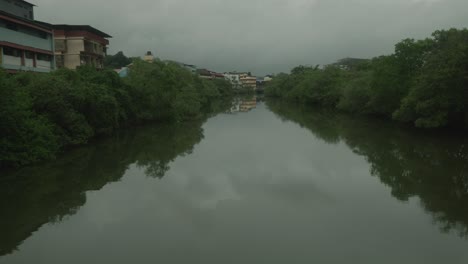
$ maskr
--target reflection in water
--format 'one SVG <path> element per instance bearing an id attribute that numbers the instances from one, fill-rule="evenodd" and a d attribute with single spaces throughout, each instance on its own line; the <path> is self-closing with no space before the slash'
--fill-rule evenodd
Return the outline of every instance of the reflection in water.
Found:
<path id="1" fill-rule="evenodd" d="M 178 156 L 191 153 L 193 147 L 203 139 L 202 125 L 205 119 L 194 122 L 172 125 L 161 125 L 138 128 L 131 131 L 123 132 L 113 137 L 69 152 L 62 158 L 48 164 L 24 169 L 17 172 L 4 175 L 0 178 L 0 213 L 5 217 L 0 218 L 0 256 L 11 253 L 27 238 L 44 224 L 57 222 L 69 215 L 76 213 L 80 207 L 86 203 L 86 191 L 99 190 L 111 182 L 119 181 L 131 163 L 144 168 L 149 177 L 162 178 L 169 168 L 169 164 Z M 223 104 L 215 107 L 217 112 L 224 111 Z"/>
<path id="2" fill-rule="evenodd" d="M 251 96 L 253 97 L 243 97 L 245 98 L 240 97 L 236 98 L 233 100 L 231 108 L 231 109 L 227 112 L 232 114 L 240 112 L 247 112 L 257 107 L 257 100 L 256 96 Z"/>
<path id="3" fill-rule="evenodd" d="M 371 174 L 377 176 L 385 184 L 391 187 L 393 196 L 402 201 L 406 201 L 412 197 L 419 197 L 421 204 L 432 216 L 443 232 L 456 231 L 463 237 L 468 237 L 468 210 L 466 210 L 468 203 L 468 139 L 460 135 L 449 135 L 443 134 L 431 135 L 427 131 L 403 129 L 392 123 L 373 120 L 354 118 L 330 112 L 303 108 L 294 105 L 273 101 L 267 101 L 268 108 L 284 120 L 290 120 L 309 130 L 317 137 L 331 144 L 344 142 L 357 154 L 364 156 L 371 165 Z"/>
<path id="4" fill-rule="evenodd" d="M 8 174 L 3 173 L 0 179 L 0 229 L 0 263 L 185 263 L 189 262 L 218 263 L 318 263 L 466 263 L 467 203 L 467 140 L 457 136 L 432 136 L 420 131 L 402 129 L 389 122 L 370 121 L 268 101 L 268 106 L 277 116 L 271 113 L 257 97 L 256 108 L 244 114 L 222 114 L 205 121 L 173 125 L 138 128 L 69 152 L 56 161 Z M 458 231 L 462 236 L 441 233 L 427 219 L 432 216 L 444 231 Z M 230 105 L 225 108 L 213 106 L 214 113 L 229 112 Z"/>

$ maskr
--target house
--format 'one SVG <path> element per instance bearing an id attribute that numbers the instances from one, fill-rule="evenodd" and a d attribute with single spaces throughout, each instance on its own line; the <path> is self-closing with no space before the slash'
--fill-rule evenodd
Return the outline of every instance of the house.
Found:
<path id="1" fill-rule="evenodd" d="M 121 69 L 117 69 L 113 70 L 119 75 L 119 77 L 123 78 L 128 77 L 130 70 L 130 68 L 128 67 L 122 67 Z"/>
<path id="2" fill-rule="evenodd" d="M 239 86 L 247 88 L 251 88 L 256 91 L 257 85 L 257 79 L 255 76 L 251 76 L 251 72 L 228 72 L 224 74 L 224 75 L 226 79 L 230 80 L 233 87 L 239 87 Z"/>
<path id="3" fill-rule="evenodd" d="M 53 30 L 46 25 L 34 20 L 34 5 L 28 2 L 20 0 L 0 0 L 0 66 L 10 72 L 24 71 L 43 72 L 49 72 L 55 68 L 55 64 L 53 59 L 54 51 L 53 49 L 54 45 Z"/>
<path id="4" fill-rule="evenodd" d="M 205 69 L 197 69 L 196 71 L 200 77 L 200 78 L 205 79 L 213 80 L 216 79 L 225 80 L 225 76 L 223 74 L 212 71 Z"/>
<path id="5" fill-rule="evenodd" d="M 241 88 L 240 76 L 239 74 L 229 73 L 227 71 L 224 75 L 225 79 L 229 81 L 234 89 L 238 89 Z"/>
<path id="6" fill-rule="evenodd" d="M 205 79 L 211 79 L 209 80 L 213 79 L 213 77 L 210 71 L 205 69 L 197 69 L 197 74 L 198 74 L 200 78 Z"/>
<path id="7" fill-rule="evenodd" d="M 144 55 L 143 60 L 149 63 L 153 63 L 155 59 L 155 58 L 152 53 L 151 51 L 146 51 L 148 52 Z"/>
<path id="8" fill-rule="evenodd" d="M 223 74 L 215 72 L 211 72 L 211 73 L 213 77 L 213 79 L 225 80 L 225 76 Z"/>
<path id="9" fill-rule="evenodd" d="M 240 80 L 243 86 L 251 89 L 256 90 L 257 86 L 257 78 L 254 76 L 246 75 L 242 75 L 241 77 L 240 75 Z"/>
<path id="10" fill-rule="evenodd" d="M 55 60 L 57 68 L 62 68 L 75 69 L 80 66 L 85 65 L 90 65 L 100 69 L 104 67 L 104 59 L 107 53 L 109 42 L 108 38 L 111 38 L 111 36 L 89 25 L 64 25 L 66 24 L 53 25 L 42 22 L 42 24 L 50 27 L 53 29 L 55 42 Z"/>

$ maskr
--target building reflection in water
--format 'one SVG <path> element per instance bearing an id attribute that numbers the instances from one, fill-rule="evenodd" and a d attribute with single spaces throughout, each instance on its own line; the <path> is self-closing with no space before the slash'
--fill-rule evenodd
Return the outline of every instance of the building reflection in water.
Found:
<path id="1" fill-rule="evenodd" d="M 257 99 L 254 95 L 253 97 L 247 98 L 237 98 L 233 100 L 232 105 L 230 109 L 227 113 L 236 114 L 234 113 L 243 112 L 247 112 L 257 107 Z"/>

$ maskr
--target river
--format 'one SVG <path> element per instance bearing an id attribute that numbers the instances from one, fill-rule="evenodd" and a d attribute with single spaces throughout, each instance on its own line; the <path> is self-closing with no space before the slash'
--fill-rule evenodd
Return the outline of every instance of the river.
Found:
<path id="1" fill-rule="evenodd" d="M 196 122 L 135 128 L 67 152 L 54 161 L 2 175 L 0 179 L 0 264 L 39 263 L 55 264 L 126 263 L 410 263 L 468 263 L 468 141 L 466 137 L 445 132 L 431 132 L 406 128 L 394 123 L 348 116 L 271 101 L 266 103 L 252 99 L 235 101 L 231 110 Z"/>

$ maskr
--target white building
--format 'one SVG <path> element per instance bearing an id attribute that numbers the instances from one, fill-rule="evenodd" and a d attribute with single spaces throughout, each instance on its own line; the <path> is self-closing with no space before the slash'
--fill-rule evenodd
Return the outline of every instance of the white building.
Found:
<path id="1" fill-rule="evenodd" d="M 224 75 L 225 79 L 229 81 L 235 90 L 236 89 L 242 88 L 241 87 L 242 84 L 240 80 L 240 76 L 239 74 L 229 73 L 224 73 Z"/>

